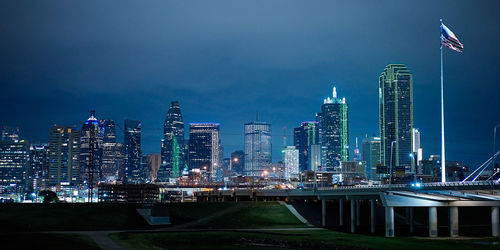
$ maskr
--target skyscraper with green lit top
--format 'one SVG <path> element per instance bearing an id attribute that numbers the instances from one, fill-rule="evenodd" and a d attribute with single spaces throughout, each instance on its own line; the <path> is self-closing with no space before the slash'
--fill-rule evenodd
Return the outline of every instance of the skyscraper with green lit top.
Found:
<path id="1" fill-rule="evenodd" d="M 335 86 L 333 89 L 332 98 L 329 97 L 325 99 L 323 104 L 321 107 L 321 113 L 318 113 L 320 130 L 320 139 L 324 156 L 325 162 L 322 162 L 322 166 L 324 170 L 330 171 L 334 170 L 339 166 L 341 161 L 349 161 L 349 148 L 348 144 L 349 140 L 348 125 L 348 105 L 346 102 L 345 98 L 338 98 Z"/>
<path id="2" fill-rule="evenodd" d="M 400 167 L 404 166 L 409 168 L 411 166 L 412 140 L 413 118 L 413 97 L 412 86 L 413 84 L 412 75 L 408 69 L 404 64 L 390 64 L 385 67 L 379 78 L 379 123 L 381 142 L 380 150 L 381 158 L 381 165 L 390 166 L 391 162 L 391 145 L 392 143 L 392 161 L 393 167 Z"/>
<path id="3" fill-rule="evenodd" d="M 180 171 L 184 168 L 184 129 L 185 129 L 180 107 L 179 102 L 177 101 L 172 101 L 164 123 L 164 134 L 161 147 L 161 153 L 162 163 L 158 171 L 157 177 L 157 181 L 162 182 L 167 182 L 171 178 L 176 178 L 180 175 Z"/>

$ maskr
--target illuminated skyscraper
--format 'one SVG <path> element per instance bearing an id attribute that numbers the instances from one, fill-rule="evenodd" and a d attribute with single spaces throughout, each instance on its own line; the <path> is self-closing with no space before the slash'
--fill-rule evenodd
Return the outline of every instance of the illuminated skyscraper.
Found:
<path id="1" fill-rule="evenodd" d="M 244 136 L 245 144 L 245 154 L 244 175 L 249 176 L 260 177 L 265 169 L 271 164 L 272 158 L 271 127 L 270 123 L 254 121 L 256 122 L 246 123 L 245 126 L 245 132 Z"/>
<path id="2" fill-rule="evenodd" d="M 29 156 L 30 150 L 28 142 L 23 140 L 13 141 L 8 139 L 0 141 L 0 185 L 4 186 L 15 185 L 20 192 L 27 187 L 27 182 L 29 170 Z"/>
<path id="3" fill-rule="evenodd" d="M 124 174 L 123 183 L 143 183 L 145 180 L 145 171 L 141 163 L 142 152 L 141 149 L 141 122 L 132 120 L 125 120 L 124 133 Z"/>
<path id="4" fill-rule="evenodd" d="M 80 185 L 80 161 L 79 163 L 80 155 L 80 132 L 72 127 L 60 126 L 55 126 L 50 129 L 49 154 L 49 185 L 60 187 L 60 185 Z"/>
<path id="5" fill-rule="evenodd" d="M 92 186 L 96 186 L 99 181 L 102 180 L 102 168 L 103 146 L 104 128 L 96 118 L 95 115 L 95 111 L 92 110 L 89 117 L 82 126 L 80 141 L 80 168 L 82 179 L 80 180 L 90 186 L 90 182 L 93 182 Z"/>
<path id="6" fill-rule="evenodd" d="M 100 121 L 104 128 L 103 146 L 102 167 L 102 180 L 106 182 L 112 182 L 118 180 L 118 173 L 119 165 L 123 163 L 124 159 L 123 150 L 123 144 L 116 142 L 116 126 L 114 120 L 102 120 Z"/>
<path id="7" fill-rule="evenodd" d="M 367 170 L 367 175 L 369 179 L 373 180 L 378 179 L 376 173 L 377 169 L 377 165 L 381 163 L 380 150 L 380 137 L 368 137 L 363 139 L 362 144 L 362 160 L 366 162 Z"/>
<path id="8" fill-rule="evenodd" d="M 206 173 L 208 178 L 212 180 L 216 179 L 217 170 L 221 163 L 220 154 L 220 138 L 219 131 L 220 123 L 189 123 L 189 140 L 188 165 L 190 169 L 199 169 Z"/>
<path id="9" fill-rule="evenodd" d="M 296 146 L 287 146 L 283 151 L 284 176 L 286 180 L 298 179 L 299 175 L 299 150 L 294 147 Z"/>
<path id="10" fill-rule="evenodd" d="M 412 75 L 404 64 L 390 64 L 385 67 L 379 78 L 379 124 L 381 140 L 381 159 L 382 165 L 390 166 L 391 160 L 391 144 L 393 144 L 393 157 L 392 161 L 394 167 L 406 166 L 408 169 L 411 165 L 412 142 L 413 114 Z"/>
<path id="11" fill-rule="evenodd" d="M 49 171 L 48 162 L 48 145 L 44 144 L 31 144 L 30 147 L 30 167 L 29 176 L 31 181 L 30 184 L 33 190 L 42 190 L 48 188 L 48 169 Z"/>
<path id="12" fill-rule="evenodd" d="M 329 97 L 325 99 L 323 104 L 321 107 L 321 112 L 318 116 L 320 121 L 320 139 L 323 147 L 325 160 L 323 163 L 323 170 L 331 171 L 338 167 L 341 161 L 349 161 L 348 130 L 348 105 L 346 102 L 345 98 L 338 98 L 335 86 L 333 90 L 332 98 Z"/>
<path id="13" fill-rule="evenodd" d="M 294 141 L 295 147 L 299 152 L 299 169 L 301 172 L 307 170 L 311 170 L 311 167 L 309 161 L 310 156 L 309 155 L 310 150 L 310 146 L 315 144 L 319 144 L 319 123 L 315 121 L 302 122 L 301 127 L 294 128 Z"/>
<path id="14" fill-rule="evenodd" d="M 158 169 L 157 181 L 162 182 L 167 182 L 169 178 L 177 178 L 184 167 L 184 129 L 185 129 L 180 107 L 178 101 L 172 101 L 164 123 L 164 131 L 161 148 L 161 153 L 162 163 L 159 170 Z"/>

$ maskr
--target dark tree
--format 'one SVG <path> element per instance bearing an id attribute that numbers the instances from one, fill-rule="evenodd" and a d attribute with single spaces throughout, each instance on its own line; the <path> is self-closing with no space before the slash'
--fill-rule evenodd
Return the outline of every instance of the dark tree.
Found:
<path id="1" fill-rule="evenodd" d="M 59 200 L 57 194 L 55 192 L 48 190 L 44 190 L 39 192 L 39 196 L 43 197 L 43 203 L 54 203 L 59 202 Z"/>

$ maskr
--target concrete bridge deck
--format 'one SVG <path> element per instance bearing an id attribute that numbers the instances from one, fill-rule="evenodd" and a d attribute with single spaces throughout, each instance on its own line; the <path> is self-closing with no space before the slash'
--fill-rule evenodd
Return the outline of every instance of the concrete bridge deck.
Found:
<path id="1" fill-rule="evenodd" d="M 385 207 L 385 236 L 394 238 L 394 207 L 408 207 L 411 230 L 413 232 L 413 208 L 420 207 L 425 207 L 429 209 L 429 237 L 437 237 L 437 207 L 449 207 L 449 232 L 451 237 L 459 236 L 459 229 L 458 217 L 459 207 L 491 207 L 491 236 L 500 236 L 499 220 L 500 194 L 500 183 L 492 181 L 477 182 L 423 183 L 419 185 L 402 184 L 367 186 L 356 186 L 329 188 L 307 189 L 239 189 L 204 191 L 195 193 L 198 202 L 209 201 L 235 201 L 250 200 L 254 201 L 289 200 L 317 200 L 322 202 L 322 225 L 326 226 L 326 201 L 338 200 L 339 210 L 339 225 L 343 225 L 344 211 L 344 202 L 350 202 L 351 232 L 355 232 L 356 228 L 359 224 L 359 201 L 370 201 L 371 231 L 375 232 L 375 206 L 381 206 Z"/>

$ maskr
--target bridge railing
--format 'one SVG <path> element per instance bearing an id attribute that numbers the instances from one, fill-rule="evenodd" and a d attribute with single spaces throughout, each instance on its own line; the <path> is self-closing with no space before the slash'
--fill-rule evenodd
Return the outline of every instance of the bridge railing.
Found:
<path id="1" fill-rule="evenodd" d="M 440 182 L 428 183 L 421 183 L 417 186 L 413 186 L 410 184 L 396 184 L 388 185 L 390 184 L 376 185 L 361 185 L 349 186 L 327 187 L 322 187 L 316 189 L 318 190 L 336 190 L 341 189 L 345 190 L 356 189 L 410 189 L 408 188 L 417 189 L 425 188 L 442 187 L 453 187 L 468 186 L 466 187 L 475 186 L 500 186 L 500 183 L 493 181 L 476 181 L 474 182 L 448 182 L 444 183 Z"/>

